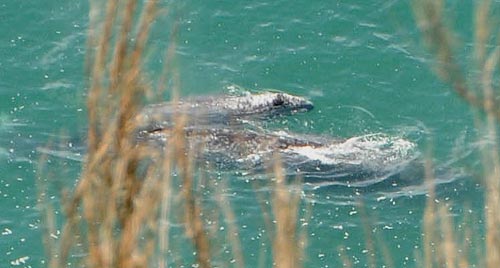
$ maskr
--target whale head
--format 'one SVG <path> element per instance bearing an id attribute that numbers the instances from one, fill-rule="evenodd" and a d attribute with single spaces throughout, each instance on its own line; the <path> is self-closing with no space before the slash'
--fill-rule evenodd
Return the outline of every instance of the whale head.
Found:
<path id="1" fill-rule="evenodd" d="M 150 130 L 172 126 L 174 121 L 175 116 L 180 114 L 189 116 L 191 122 L 195 122 L 199 125 L 207 125 L 216 126 L 219 124 L 234 124 L 236 119 L 259 119 L 264 120 L 279 115 L 288 115 L 300 112 L 305 112 L 313 109 L 313 104 L 307 98 L 291 95 L 286 93 L 266 91 L 261 93 L 254 94 L 250 93 L 237 96 L 207 97 L 189 100 L 184 100 L 177 103 L 167 102 L 149 105 L 140 112 L 137 117 L 141 129 Z"/>
<path id="2" fill-rule="evenodd" d="M 277 114 L 288 113 L 305 112 L 310 110 L 314 107 L 312 103 L 305 98 L 284 93 L 280 92 L 265 92 L 263 93 L 251 95 L 244 99 L 243 103 L 239 103 L 240 109 L 243 108 L 249 112 L 249 113 L 256 114 L 268 112 Z"/>

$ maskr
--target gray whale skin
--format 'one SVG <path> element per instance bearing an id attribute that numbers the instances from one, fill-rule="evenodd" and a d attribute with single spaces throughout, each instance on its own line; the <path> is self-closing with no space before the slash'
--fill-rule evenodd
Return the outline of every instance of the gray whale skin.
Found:
<path id="1" fill-rule="evenodd" d="M 267 170 L 272 162 L 274 153 L 278 153 L 289 175 L 300 175 L 307 181 L 324 180 L 361 186 L 383 180 L 401 172 L 408 166 L 414 164 L 419 155 L 415 143 L 399 137 L 393 137 L 380 133 L 366 135 L 344 139 L 339 139 L 288 133 L 284 131 L 273 131 L 249 129 L 239 124 L 227 123 L 241 119 L 265 119 L 277 114 L 293 114 L 297 112 L 308 111 L 313 108 L 313 104 L 304 98 L 283 93 L 266 92 L 258 94 L 249 94 L 242 96 L 209 97 L 190 101 L 181 101 L 176 104 L 168 103 L 157 104 L 146 107 L 140 117 L 144 123 L 137 135 L 137 140 L 150 145 L 154 148 L 161 148 L 172 135 L 172 117 L 179 113 L 189 115 L 192 123 L 183 130 L 190 149 L 205 148 L 198 155 L 199 162 L 217 166 L 221 169 L 242 171 L 247 174 L 255 174 Z"/>
<path id="2" fill-rule="evenodd" d="M 183 114 L 189 116 L 191 124 L 201 125 L 230 124 L 238 123 L 239 120 L 244 119 L 265 120 L 277 115 L 292 114 L 309 111 L 314 107 L 312 103 L 305 98 L 280 92 L 262 92 L 264 93 L 253 94 L 247 93 L 241 96 L 223 96 L 217 97 L 211 96 L 185 100 L 181 100 L 176 103 L 170 102 L 166 102 L 147 106 L 140 114 L 138 119 L 143 126 L 141 130 L 152 130 L 172 126 L 172 122 L 175 115 Z"/>

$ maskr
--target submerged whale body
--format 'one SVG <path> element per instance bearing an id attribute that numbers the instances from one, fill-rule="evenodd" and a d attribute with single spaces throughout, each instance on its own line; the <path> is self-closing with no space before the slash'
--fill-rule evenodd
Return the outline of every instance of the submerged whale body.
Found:
<path id="1" fill-rule="evenodd" d="M 152 130 L 167 127 L 172 125 L 173 117 L 180 114 L 188 116 L 193 124 L 203 125 L 222 124 L 229 124 L 241 119 L 265 119 L 276 115 L 287 114 L 291 114 L 308 111 L 313 109 L 313 104 L 305 98 L 280 92 L 262 92 L 264 93 L 252 94 L 248 93 L 241 96 L 228 95 L 219 97 L 210 97 L 198 98 L 190 100 L 182 100 L 175 103 L 168 102 L 146 106 L 139 116 L 139 120 L 144 124 L 143 130 Z"/>
<path id="2" fill-rule="evenodd" d="M 271 167 L 275 152 L 279 154 L 288 175 L 301 175 L 306 182 L 328 181 L 357 186 L 361 186 L 376 183 L 402 171 L 406 167 L 414 162 L 418 156 L 415 144 L 402 138 L 389 136 L 382 134 L 373 134 L 345 139 L 331 139 L 315 136 L 300 136 L 281 131 L 277 132 L 260 132 L 244 129 L 219 128 L 207 129 L 190 128 L 185 130 L 185 135 L 188 147 L 192 149 L 203 148 L 197 155 L 201 163 L 207 163 L 222 169 L 241 170 L 245 173 L 254 174 L 267 170 Z M 148 141 L 156 147 L 158 142 L 165 144 L 172 135 L 171 130 L 164 129 L 151 132 L 143 132 L 140 139 Z"/>

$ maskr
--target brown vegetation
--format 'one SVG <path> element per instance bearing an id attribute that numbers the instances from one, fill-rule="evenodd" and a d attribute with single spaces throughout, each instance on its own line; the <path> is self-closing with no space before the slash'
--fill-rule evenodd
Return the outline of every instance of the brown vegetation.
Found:
<path id="1" fill-rule="evenodd" d="M 185 237 L 191 240 L 196 257 L 194 261 L 201 267 L 212 267 L 216 257 L 212 244 L 214 240 L 205 223 L 204 204 L 197 192 L 197 184 L 203 183 L 197 178 L 198 171 L 193 159 L 197 152 L 190 149 L 185 137 L 184 126 L 188 118 L 177 116 L 172 136 L 161 151 L 136 142 L 135 132 L 139 124 L 136 115 L 141 109 L 148 95 L 152 95 L 144 77 L 142 68 L 149 31 L 158 9 L 157 1 L 147 1 L 142 4 L 135 0 L 129 0 L 124 3 L 114 0 L 110 0 L 105 3 L 91 0 L 90 21 L 87 52 L 87 66 L 89 77 L 88 106 L 88 149 L 82 172 L 75 189 L 64 201 L 64 224 L 60 238 L 56 244 L 49 236 L 56 229 L 53 210 L 44 198 L 43 187 L 40 198 L 45 212 L 45 223 L 48 227 L 45 242 L 50 267 L 66 267 L 69 261 L 80 261 L 84 267 L 168 267 L 167 250 L 172 249 L 169 233 L 170 227 L 169 222 L 177 212 L 182 211 Z M 274 235 L 274 262 L 277 267 L 301 267 L 299 257 L 301 249 L 296 233 L 298 198 L 290 195 L 278 165 L 276 169 L 277 180 L 273 206 L 276 223 Z M 230 231 L 229 237 L 237 267 L 244 266 L 242 250 L 236 235 L 237 227 L 228 223 Z M 160 78 L 163 85 L 168 80 L 172 80 L 176 91 L 179 83 L 172 66 L 168 65 L 169 69 L 164 72 L 171 77 Z M 235 218 L 227 202 L 220 201 L 220 208 L 227 219 Z M 175 46 L 171 45 L 166 53 L 167 61 L 171 59 Z M 82 252 L 84 257 L 76 260 L 71 254 L 76 251 Z M 181 193 L 177 194 L 174 185 L 181 185 Z M 174 178 L 174 171 L 180 175 Z M 180 207 L 178 211 L 172 206 Z"/>
<path id="2" fill-rule="evenodd" d="M 184 126 L 188 118 L 177 116 L 172 137 L 162 151 L 136 144 L 134 134 L 139 123 L 135 116 L 151 93 L 144 78 L 142 67 L 149 31 L 158 9 L 157 2 L 153 0 L 141 4 L 134 0 L 124 1 L 110 0 L 105 4 L 91 0 L 87 66 L 89 77 L 88 106 L 88 152 L 82 172 L 75 189 L 64 201 L 64 225 L 57 245 L 50 237 L 56 230 L 56 220 L 42 187 L 40 193 L 46 228 L 45 243 L 50 267 L 66 267 L 72 251 L 84 252 L 84 257 L 80 260 L 85 267 L 166 267 L 170 265 L 166 253 L 171 247 L 169 222 L 175 215 L 174 206 L 181 208 L 185 237 L 191 241 L 196 256 L 194 261 L 201 267 L 212 267 L 217 257 L 213 249 L 214 237 L 205 224 L 204 204 L 196 191 L 200 182 L 194 156 L 197 152 L 190 150 L 185 137 Z M 485 267 L 495 268 L 500 262 L 500 166 L 497 129 L 500 112 L 497 101 L 500 88 L 494 82 L 499 70 L 500 50 L 499 45 L 486 46 L 494 33 L 489 26 L 490 0 L 483 0 L 476 6 L 475 59 L 479 74 L 476 81 L 468 82 L 453 48 L 453 33 L 444 21 L 444 1 L 424 0 L 414 2 L 415 16 L 428 46 L 435 57 L 437 73 L 468 103 L 482 113 L 477 116 L 477 124 L 484 132 L 490 146 L 483 150 L 486 230 L 485 254 L 472 252 L 463 241 L 469 241 L 474 234 L 467 233 L 458 237 L 453 231 L 455 226 L 447 212 L 446 205 L 437 205 L 432 181 L 433 175 L 432 163 L 426 163 L 426 175 L 429 188 L 428 200 L 423 220 L 423 242 L 422 267 L 469 267 L 472 262 L 469 258 L 473 253 L 475 260 L 485 259 Z M 285 182 L 284 175 L 277 159 L 274 169 L 275 181 L 270 213 L 275 217 L 273 226 L 263 205 L 264 221 L 273 242 L 273 264 L 277 267 L 301 267 L 306 238 L 297 232 L 299 197 Z M 237 268 L 245 265 L 234 214 L 228 201 L 218 192 L 218 206 L 229 227 L 228 238 Z M 173 80 L 174 92 L 179 86 L 179 80 L 169 63 L 176 49 L 172 43 L 166 54 L 169 78 L 160 77 L 160 92 L 168 79 Z M 375 254 L 375 239 L 370 236 L 369 227 L 365 220 L 366 243 L 370 253 Z M 383 259 L 389 267 L 394 267 L 390 255 L 382 244 Z M 345 267 L 353 266 L 340 246 L 340 255 Z M 376 259 L 370 255 L 369 266 L 376 267 Z M 181 184 L 182 193 L 176 194 L 176 184 Z M 171 176 L 175 170 L 179 177 Z"/>

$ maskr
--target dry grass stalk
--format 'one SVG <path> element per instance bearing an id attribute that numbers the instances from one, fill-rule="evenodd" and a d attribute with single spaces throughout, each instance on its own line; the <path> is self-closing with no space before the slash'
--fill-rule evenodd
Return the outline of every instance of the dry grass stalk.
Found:
<path id="1" fill-rule="evenodd" d="M 127 57 L 128 57 L 129 35 L 132 29 L 134 18 L 133 18 L 137 5 L 137 0 L 127 0 L 125 6 L 126 7 L 122 10 L 122 14 L 120 23 L 121 29 L 118 35 L 118 40 L 115 45 L 113 58 L 112 59 L 110 70 L 110 93 L 114 93 L 114 91 L 118 90 L 118 86 L 120 86 L 120 80 L 125 75 L 124 71 Z"/>
<path id="2" fill-rule="evenodd" d="M 187 236 L 192 239 L 196 252 L 197 263 L 203 268 L 211 267 L 210 260 L 211 260 L 210 245 L 208 236 L 205 231 L 203 220 L 201 216 L 202 212 L 202 208 L 194 194 L 194 175 L 195 173 L 193 159 L 194 159 L 193 150 L 189 150 L 188 147 L 189 146 L 184 128 L 185 124 L 181 119 L 176 124 L 174 131 L 174 139 L 176 139 L 176 153 L 178 166 L 181 167 L 182 189 L 185 215 L 184 219 Z"/>
<path id="3" fill-rule="evenodd" d="M 383 242 L 383 240 L 378 240 L 378 245 L 380 248 L 383 260 L 385 264 L 385 267 L 390 268 L 396 267 L 394 264 L 393 258 L 389 249 L 386 244 L 386 243 Z M 383 239 L 381 238 L 379 237 L 379 239 Z"/>
<path id="4" fill-rule="evenodd" d="M 371 229 L 372 229 L 369 223 L 369 218 L 365 209 L 364 205 L 362 201 L 359 201 L 357 205 L 360 214 L 362 226 L 365 237 L 365 243 L 367 252 L 368 266 L 369 267 L 376 267 L 376 252 L 374 244 L 373 233 L 372 235 Z"/>
<path id="5" fill-rule="evenodd" d="M 429 224 L 435 224 L 434 233 L 425 233 L 426 237 L 430 235 L 434 236 L 432 248 L 432 255 L 428 259 L 424 259 L 425 264 L 431 266 L 422 266 L 425 267 L 434 267 L 461 268 L 470 267 L 469 257 L 467 248 L 468 236 L 468 230 L 467 228 L 463 234 L 459 235 L 455 228 L 457 226 L 453 221 L 453 216 L 448 212 L 451 208 L 450 205 L 445 203 L 445 204 L 436 205 L 432 206 L 435 210 L 431 213 L 435 215 L 433 221 Z M 482 257 L 480 254 L 474 257 Z M 429 213 L 426 209 L 426 213 Z"/>
<path id="6" fill-rule="evenodd" d="M 266 236 L 271 242 L 273 238 L 268 236 L 272 233 L 272 228 L 273 224 L 271 216 L 272 213 L 267 205 L 269 203 L 265 200 L 268 200 L 264 194 L 259 191 L 260 186 L 257 181 L 253 181 L 252 185 L 255 193 L 257 197 L 256 198 L 259 204 L 263 219 L 264 229 L 268 235 Z M 265 265 L 267 262 L 266 249 L 263 242 L 261 245 L 259 252 L 258 267 L 266 267 Z"/>
<path id="7" fill-rule="evenodd" d="M 473 235 L 470 224 L 472 221 L 469 219 L 467 219 L 463 221 L 464 231 L 462 242 L 462 250 L 459 255 L 458 266 L 458 267 L 463 268 L 471 267 L 471 262 L 468 257 L 473 255 L 471 254 L 477 254 L 474 256 L 482 256 L 479 254 L 480 250 L 480 243 L 478 242 L 474 245 L 478 245 L 476 247 L 476 252 L 473 252 L 471 246 L 476 241 L 472 241 L 472 235 Z M 483 264 L 482 266 L 480 261 L 478 261 L 479 265 L 477 266 L 481 267 L 485 267 L 484 266 Z"/>
<path id="8" fill-rule="evenodd" d="M 346 252 L 346 248 L 344 247 L 338 247 L 337 252 L 338 250 L 338 253 L 343 265 L 342 266 L 342 267 L 347 268 L 352 268 L 353 266 L 352 262 L 349 258 L 348 254 Z"/>
<path id="9" fill-rule="evenodd" d="M 85 235 L 88 254 L 83 263 L 89 267 L 148 267 L 154 249 L 153 244 L 156 240 L 147 233 L 156 232 L 155 220 L 162 195 L 159 177 L 162 171 L 147 165 L 147 160 L 158 156 L 142 147 L 134 145 L 133 134 L 136 124 L 134 117 L 141 105 L 144 87 L 139 84 L 138 78 L 141 71 L 141 55 L 147 38 L 149 26 L 152 22 L 155 1 L 149 1 L 142 11 L 140 29 L 133 51 L 129 51 L 128 38 L 134 21 L 132 17 L 136 6 L 135 1 L 128 1 L 121 19 L 117 17 L 117 1 L 110 0 L 107 5 L 105 17 L 103 21 L 98 18 L 91 19 L 95 28 L 89 30 L 90 40 L 98 40 L 95 54 L 90 53 L 93 68 L 90 78 L 91 82 L 88 99 L 89 122 L 88 139 L 88 154 L 82 175 L 75 191 L 65 210 L 67 218 L 60 243 L 60 256 L 56 263 L 52 262 L 51 267 L 60 267 L 65 266 L 76 236 Z M 106 69 L 109 64 L 107 59 L 111 40 L 113 25 L 118 19 L 123 24 L 116 45 L 110 72 Z M 91 11 L 99 10 L 100 4 L 94 2 Z M 107 72 L 111 74 L 110 80 L 105 79 Z M 85 227 L 82 231 L 78 231 L 79 226 Z M 144 237 L 149 238 L 143 242 L 139 241 Z"/>
<path id="10" fill-rule="evenodd" d="M 443 234 L 443 239 L 440 245 L 441 248 L 439 250 L 442 254 L 437 255 L 440 259 L 441 267 L 454 268 L 458 267 L 459 257 L 458 259 L 457 243 L 455 240 L 455 236 L 457 236 L 453 234 L 453 229 L 454 225 L 450 219 L 450 215 L 448 215 L 446 206 L 440 206 L 438 212 L 439 217 L 440 215 L 440 220 L 441 224 L 440 229 Z"/>
<path id="11" fill-rule="evenodd" d="M 275 190 L 272 203 L 274 216 L 275 216 L 275 235 L 273 243 L 273 248 L 274 264 L 279 268 L 285 268 L 302 267 L 301 261 L 300 242 L 297 233 L 297 221 L 298 205 L 300 198 L 299 193 L 290 192 L 286 184 L 282 165 L 278 154 L 276 154 L 274 164 L 274 174 L 276 181 Z"/>
<path id="12" fill-rule="evenodd" d="M 479 67 L 483 66 L 486 53 L 486 45 L 490 34 L 489 19 L 489 13 L 491 6 L 491 0 L 481 0 L 476 8 L 475 19 L 475 39 L 474 37 L 475 43 L 475 57 L 478 68 Z"/>
<path id="13" fill-rule="evenodd" d="M 436 200 L 434 184 L 433 185 L 434 180 L 433 167 L 431 162 L 429 156 L 427 156 L 425 162 L 425 175 L 426 183 L 428 187 L 428 192 L 427 201 L 424 212 L 423 225 L 423 233 L 424 237 L 423 244 L 424 256 L 423 254 L 424 262 L 424 267 L 434 267 L 436 262 L 436 255 L 432 253 L 436 251 L 436 245 L 437 241 L 435 239 L 437 232 L 435 228 L 436 218 L 436 206 L 435 204 Z"/>
<path id="14" fill-rule="evenodd" d="M 483 160 L 487 172 L 485 176 L 487 188 L 486 207 L 486 216 L 487 232 L 486 236 L 487 252 L 487 267 L 496 267 L 500 262 L 500 231 L 497 229 L 500 224 L 500 162 L 497 139 L 497 123 L 493 114 L 487 112 L 486 119 L 486 128 L 489 145 L 484 153 L 485 157 Z M 484 106 L 489 110 L 493 110 L 495 105 L 494 100 L 496 98 L 492 87 L 493 73 L 498 62 L 500 53 L 500 49 L 498 46 L 487 59 L 484 66 L 483 77 L 482 81 L 484 92 Z"/>
<path id="15" fill-rule="evenodd" d="M 88 73 L 90 74 L 90 89 L 88 93 L 87 106 L 92 108 L 88 110 L 89 125 L 88 128 L 88 145 L 89 153 L 93 153 L 97 149 L 98 145 L 99 124 L 90 124 L 93 122 L 95 123 L 100 122 L 98 115 L 107 118 L 108 114 L 101 110 L 100 100 L 107 98 L 102 89 L 105 83 L 104 79 L 107 72 L 106 68 L 108 52 L 112 33 L 113 26 L 116 16 L 117 0 L 109 0 L 107 6 L 104 22 L 100 22 L 100 18 L 98 10 L 101 10 L 101 4 L 97 2 L 91 2 L 89 18 L 91 22 L 89 30 L 89 46 L 93 46 L 97 42 L 96 53 L 90 53 L 95 49 L 92 47 L 88 47 L 87 62 L 91 69 Z"/>
<path id="16" fill-rule="evenodd" d="M 171 207 L 171 193 L 172 195 L 171 187 L 172 189 L 171 182 L 172 178 L 171 177 L 173 166 L 172 159 L 174 159 L 174 150 L 172 150 L 173 146 L 173 141 L 169 141 L 169 144 L 167 144 L 163 161 L 160 162 L 162 166 L 162 172 L 163 176 L 161 180 L 162 195 L 160 213 L 158 234 L 159 248 L 159 254 L 164 255 L 169 247 L 169 240 L 168 238 L 170 230 L 168 220 L 169 222 Z M 158 267 L 161 268 L 167 267 L 168 265 L 166 258 L 161 258 L 161 256 L 158 260 Z"/>

